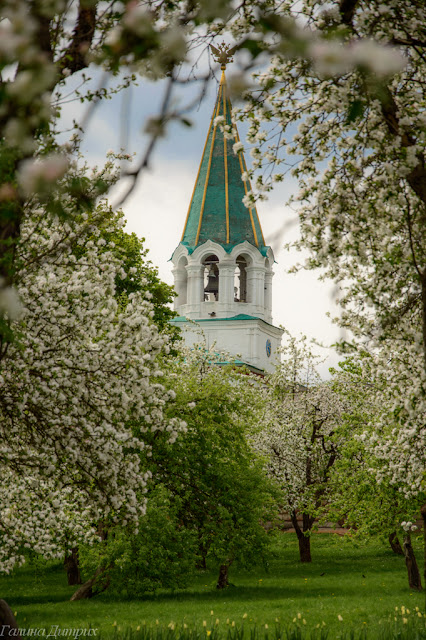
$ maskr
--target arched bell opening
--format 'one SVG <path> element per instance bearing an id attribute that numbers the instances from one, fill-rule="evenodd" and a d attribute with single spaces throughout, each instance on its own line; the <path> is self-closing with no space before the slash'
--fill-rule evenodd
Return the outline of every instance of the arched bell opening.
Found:
<path id="1" fill-rule="evenodd" d="M 173 272 L 174 274 L 174 287 L 176 294 L 175 302 L 174 304 L 176 310 L 182 305 L 186 305 L 188 300 L 188 277 L 186 268 L 188 261 L 186 257 L 182 256 L 179 260 Z"/>
<path id="2" fill-rule="evenodd" d="M 236 259 L 236 266 L 234 280 L 234 302 L 241 302 L 245 303 L 248 302 L 247 281 L 247 271 L 248 261 L 243 255 L 239 255 Z"/>
<path id="3" fill-rule="evenodd" d="M 219 301 L 219 267 L 218 269 L 219 259 L 213 254 L 206 257 L 203 261 L 204 269 L 204 301 Z"/>

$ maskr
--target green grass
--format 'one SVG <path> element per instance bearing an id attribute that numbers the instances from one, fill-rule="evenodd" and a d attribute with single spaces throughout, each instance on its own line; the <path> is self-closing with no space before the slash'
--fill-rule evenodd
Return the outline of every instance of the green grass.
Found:
<path id="1" fill-rule="evenodd" d="M 136 628 L 140 625 L 167 627 L 171 622 L 192 627 L 203 627 L 204 620 L 208 629 L 215 627 L 217 618 L 219 629 L 232 628 L 232 623 L 265 630 L 265 623 L 272 631 L 277 621 L 284 627 L 295 619 L 301 626 L 306 619 L 306 630 L 324 622 L 329 632 L 329 640 L 342 637 L 349 629 L 368 629 L 368 640 L 380 637 L 384 621 L 395 617 L 395 607 L 399 608 L 398 617 L 402 618 L 400 609 L 402 605 L 411 612 L 404 617 L 413 618 L 416 614 L 416 607 L 424 611 L 424 594 L 409 591 L 404 560 L 378 541 L 359 546 L 342 537 L 331 535 L 314 535 L 312 542 L 313 561 L 310 565 L 298 562 L 297 544 L 294 534 L 283 534 L 279 538 L 267 566 L 261 565 L 250 571 L 235 567 L 230 574 L 231 587 L 223 591 L 216 591 L 216 572 L 197 573 L 189 589 L 176 592 L 161 592 L 139 600 L 113 597 L 108 592 L 91 600 L 76 602 L 68 602 L 75 588 L 67 586 L 65 573 L 60 566 L 46 566 L 41 563 L 20 568 L 13 575 L 0 577 L 0 597 L 5 598 L 16 613 L 20 627 L 47 627 L 58 625 L 62 627 L 94 627 L 107 636 L 117 629 Z M 421 540 L 417 544 L 417 559 L 422 564 Z"/>

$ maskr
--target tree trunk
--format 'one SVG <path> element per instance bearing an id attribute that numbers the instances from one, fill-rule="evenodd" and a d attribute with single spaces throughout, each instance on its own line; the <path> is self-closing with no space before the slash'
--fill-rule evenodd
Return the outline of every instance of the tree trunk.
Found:
<path id="1" fill-rule="evenodd" d="M 206 571 L 207 569 L 207 565 L 206 558 L 203 554 L 203 557 L 202 555 L 198 561 L 197 560 L 196 567 L 197 569 Z"/>
<path id="2" fill-rule="evenodd" d="M 197 562 L 197 567 L 198 569 L 207 570 L 207 560 L 206 562 L 208 551 L 208 545 L 203 544 L 203 543 L 200 539 L 199 544 L 199 558 Z"/>
<path id="3" fill-rule="evenodd" d="M 93 586 L 96 580 L 96 577 L 93 577 L 80 586 L 75 593 L 71 596 L 70 601 L 75 601 L 83 599 L 88 599 L 94 596 L 93 590 Z"/>
<path id="4" fill-rule="evenodd" d="M 220 565 L 218 579 L 216 587 L 218 589 L 223 589 L 229 586 L 228 574 L 230 566 L 231 566 L 233 560 L 229 560 L 224 563 Z"/>
<path id="5" fill-rule="evenodd" d="M 88 599 L 93 597 L 101 593 L 107 589 L 110 583 L 109 577 L 106 577 L 105 583 L 99 589 L 99 586 L 95 592 L 93 588 L 99 577 L 107 571 L 111 567 L 110 566 L 106 567 L 99 567 L 97 568 L 93 577 L 87 581 L 71 596 L 70 601 L 75 601 L 83 599 Z"/>
<path id="6" fill-rule="evenodd" d="M 300 527 L 297 519 L 297 515 L 295 511 L 292 511 L 290 515 L 292 523 L 297 535 L 299 548 L 300 561 L 304 563 L 312 562 L 310 543 L 310 532 L 315 519 L 306 514 L 303 514 L 303 531 Z M 304 534 L 308 533 L 308 535 Z"/>
<path id="7" fill-rule="evenodd" d="M 404 555 L 404 552 L 400 544 L 399 540 L 395 531 L 389 535 L 389 542 L 392 550 L 395 554 L 400 555 Z"/>
<path id="8" fill-rule="evenodd" d="M 421 511 L 421 515 L 423 519 L 423 523 L 424 543 L 424 574 L 425 586 L 426 584 L 426 504 L 422 506 Z M 425 604 L 425 611 L 426 609 L 426 602 Z M 426 594 L 426 588 L 425 590 L 425 596 Z"/>
<path id="9" fill-rule="evenodd" d="M 300 561 L 304 563 L 312 562 L 310 543 L 311 541 L 310 536 L 306 536 L 302 533 L 300 537 L 298 536 L 299 551 L 300 557 Z"/>
<path id="10" fill-rule="evenodd" d="M 79 555 L 78 548 L 76 547 L 72 549 L 71 554 L 65 557 L 64 561 L 64 565 L 67 573 L 68 585 L 78 585 L 82 583 L 79 565 Z"/>
<path id="11" fill-rule="evenodd" d="M 12 637 L 17 640 L 22 640 L 21 636 L 18 632 L 18 626 L 16 622 L 15 618 L 9 606 L 4 600 L 0 599 L 0 622 L 2 630 L 1 633 L 1 637 Z"/>
<path id="12" fill-rule="evenodd" d="M 404 538 L 404 543 L 403 543 L 405 559 L 407 568 L 408 576 L 409 587 L 416 590 L 420 591 L 422 590 L 421 579 L 413 548 L 411 542 L 411 538 L 409 533 L 407 532 Z"/>

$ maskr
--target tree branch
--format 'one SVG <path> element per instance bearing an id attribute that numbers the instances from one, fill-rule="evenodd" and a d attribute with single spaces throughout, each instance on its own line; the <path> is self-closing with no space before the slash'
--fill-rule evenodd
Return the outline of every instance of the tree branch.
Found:
<path id="1" fill-rule="evenodd" d="M 358 0 L 340 0 L 339 10 L 341 17 L 343 23 L 349 27 L 353 28 L 353 20 L 358 3 Z"/>
<path id="2" fill-rule="evenodd" d="M 80 0 L 77 22 L 73 32 L 72 39 L 67 49 L 59 61 L 58 65 L 60 69 L 68 68 L 73 73 L 87 67 L 86 54 L 93 40 L 96 27 L 96 21 L 97 3 L 90 7 L 85 7 L 85 0 Z"/>

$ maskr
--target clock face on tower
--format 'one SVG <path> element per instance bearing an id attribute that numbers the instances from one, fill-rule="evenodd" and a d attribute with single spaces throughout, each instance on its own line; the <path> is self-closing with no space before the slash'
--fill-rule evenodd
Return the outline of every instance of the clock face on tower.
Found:
<path id="1" fill-rule="evenodd" d="M 266 352 L 268 359 L 271 355 L 271 343 L 270 339 L 267 339 L 266 342 Z"/>

